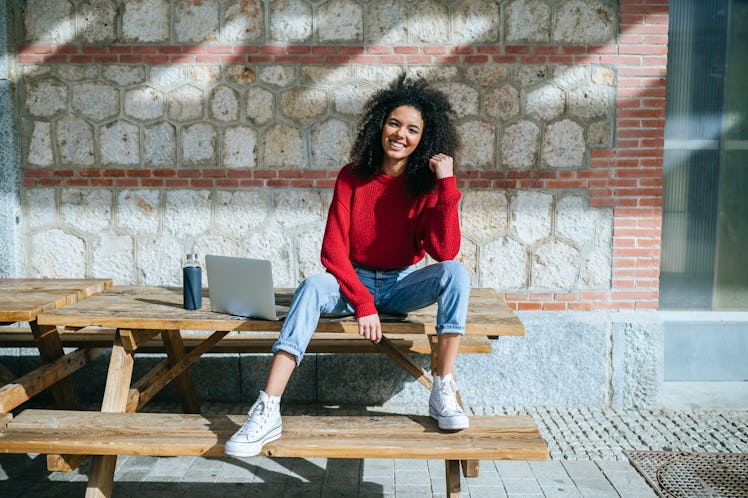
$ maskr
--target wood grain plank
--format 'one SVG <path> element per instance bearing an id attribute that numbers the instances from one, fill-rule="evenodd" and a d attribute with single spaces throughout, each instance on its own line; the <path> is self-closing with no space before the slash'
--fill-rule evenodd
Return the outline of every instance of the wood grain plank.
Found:
<path id="1" fill-rule="evenodd" d="M 41 359 L 43 363 L 50 363 L 65 356 L 65 354 L 56 327 L 39 325 L 34 319 L 29 324 L 31 328 Z M 80 403 L 74 385 L 72 378 L 68 376 L 60 379 L 51 387 L 56 406 L 62 408 L 73 409 L 78 408 Z"/>
<path id="2" fill-rule="evenodd" d="M 173 381 L 179 395 L 184 413 L 200 413 L 200 400 L 189 368 L 185 367 L 179 374 L 174 377 Z M 173 367 L 185 359 L 185 348 L 179 330 L 173 330 L 171 331 L 162 331 L 161 334 L 164 346 L 167 351 L 169 366 Z"/>
<path id="3" fill-rule="evenodd" d="M 380 353 L 379 347 L 362 337 L 333 333 L 318 332 L 314 334 L 306 352 L 311 353 Z M 279 336 L 279 332 L 238 332 L 227 335 L 210 350 L 211 353 L 268 353 Z M 77 330 L 61 329 L 60 338 L 64 347 L 110 347 L 116 330 L 111 328 L 86 327 Z M 405 334 L 386 334 L 392 345 L 403 351 L 419 354 L 430 354 L 429 339 L 435 340 L 436 336 Z M 0 347 L 34 347 L 33 337 L 29 328 L 11 327 L 0 327 Z M 492 352 L 492 344 L 486 336 L 463 336 L 458 353 L 465 354 L 483 354 Z M 147 342 L 138 344 L 137 353 L 164 353 L 164 345 L 160 337 L 154 337 Z M 189 351 L 205 340 L 211 334 L 201 333 L 181 333 L 186 351 Z"/>
<path id="4" fill-rule="evenodd" d="M 209 296 L 205 296 L 201 310 L 183 310 L 181 289 L 148 287 L 116 287 L 111 290 L 62 308 L 39 314 L 39 323 L 77 327 L 92 326 L 131 328 L 135 329 L 245 331 L 271 332 L 280 330 L 283 322 L 252 319 L 238 319 L 229 315 L 211 312 Z M 495 337 L 503 335 L 524 335 L 524 328 L 515 313 L 504 304 L 496 291 L 488 289 L 472 289 L 465 334 Z M 383 328 L 387 333 L 434 334 L 436 306 L 432 306 L 405 316 L 382 316 Z M 338 318 L 325 317 L 319 321 L 317 332 L 358 333 L 357 323 L 352 317 Z M 276 289 L 276 300 L 279 314 L 284 316 L 293 294 L 293 289 Z"/>
<path id="5" fill-rule="evenodd" d="M 30 321 L 35 320 L 39 313 L 52 310 L 58 307 L 67 305 L 112 287 L 112 281 L 108 279 L 0 279 L 0 322 L 7 322 Z"/>
<path id="6" fill-rule="evenodd" d="M 457 432 L 441 432 L 429 417 L 387 416 L 378 415 L 361 417 L 311 416 L 284 417 L 283 438 L 264 447 L 263 455 L 281 457 L 375 458 L 429 458 L 462 460 L 499 459 L 547 459 L 548 450 L 531 416 L 471 417 L 471 429 Z M 229 415 L 209 417 L 185 414 L 108 413 L 36 410 L 26 410 L 9 423 L 6 431 L 0 435 L 0 452 L 74 453 L 173 456 L 201 455 L 223 456 L 223 442 L 239 427 L 246 415 Z"/>
<path id="7" fill-rule="evenodd" d="M 0 388 L 0 412 L 9 412 L 49 387 L 54 385 L 82 367 L 99 357 L 104 350 L 100 348 L 90 349 L 86 348 L 77 350 L 43 365 L 10 383 Z"/>
<path id="8" fill-rule="evenodd" d="M 128 394 L 134 363 L 133 353 L 123 346 L 119 329 L 114 339 L 101 411 L 115 413 L 124 412 L 127 406 Z M 111 496 L 113 483 L 114 471 L 116 466 L 117 454 L 102 454 L 98 452 L 92 451 L 83 453 L 96 455 L 92 459 L 85 496 L 89 498 L 99 498 Z M 47 454 L 82 453 L 79 451 L 46 451 Z"/>

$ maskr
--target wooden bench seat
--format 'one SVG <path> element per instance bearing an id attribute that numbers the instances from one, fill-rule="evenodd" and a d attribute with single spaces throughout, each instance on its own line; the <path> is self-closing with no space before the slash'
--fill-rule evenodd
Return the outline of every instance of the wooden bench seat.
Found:
<path id="1" fill-rule="evenodd" d="M 381 353 L 375 344 L 360 336 L 348 334 L 319 332 L 314 335 L 306 353 Z M 278 336 L 278 332 L 242 332 L 225 336 L 216 345 L 211 348 L 210 353 L 268 353 Z M 81 348 L 103 348 L 110 347 L 116 330 L 86 327 L 78 330 L 61 329 L 60 336 L 63 346 Z M 423 334 L 386 334 L 393 345 L 404 352 L 420 354 L 431 354 L 430 337 Z M 29 328 L 2 326 L 0 330 L 0 347 L 35 347 L 34 337 Z M 486 354 L 491 352 L 491 344 L 487 336 L 467 335 L 462 338 L 459 352 L 465 354 Z M 165 349 L 161 337 L 157 336 L 137 348 L 139 353 L 163 353 Z M 210 335 L 203 333 L 183 333 L 182 338 L 187 352 L 205 340 Z"/>
<path id="2" fill-rule="evenodd" d="M 446 460 L 447 496 L 458 496 L 460 483 L 459 460 L 542 460 L 548 458 L 548 448 L 532 418 L 528 416 L 505 416 L 471 417 L 471 429 L 457 432 L 440 432 L 434 421 L 426 416 L 373 415 L 369 416 L 285 416 L 283 438 L 264 446 L 262 455 L 273 457 L 374 458 L 441 459 Z M 26 410 L 14 418 L 9 413 L 0 416 L 0 451 L 4 453 L 28 453 L 96 455 L 203 456 L 222 457 L 224 443 L 245 420 L 246 415 L 230 415 L 208 416 L 191 414 L 129 413 L 110 413 L 57 410 Z"/>

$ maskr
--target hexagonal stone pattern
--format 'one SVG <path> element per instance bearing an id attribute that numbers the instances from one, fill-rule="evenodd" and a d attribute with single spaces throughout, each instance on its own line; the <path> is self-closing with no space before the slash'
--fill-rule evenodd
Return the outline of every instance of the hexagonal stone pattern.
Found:
<path id="1" fill-rule="evenodd" d="M 52 188 L 38 188 L 25 190 L 24 195 L 24 218 L 27 228 L 32 230 L 40 228 L 51 227 L 55 226 L 58 221 L 58 215 L 56 199 L 56 189 Z"/>
<path id="2" fill-rule="evenodd" d="M 314 167 L 334 169 L 341 166 L 348 159 L 351 146 L 350 146 L 352 139 L 348 124 L 340 120 L 330 119 L 314 127 L 311 136 L 311 150 L 313 163 Z"/>
<path id="3" fill-rule="evenodd" d="M 72 87 L 72 104 L 73 108 L 85 116 L 90 118 L 95 121 L 102 121 L 119 113 L 119 94 L 118 90 L 111 86 L 99 83 L 83 83 Z"/>
<path id="4" fill-rule="evenodd" d="M 272 40 L 290 42 L 299 42 L 304 41 L 310 38 L 312 34 L 312 13 L 311 6 L 306 2 L 295 0 L 278 0 L 270 3 L 270 34 Z"/>
<path id="5" fill-rule="evenodd" d="M 499 30 L 500 20 L 499 5 L 494 2 L 488 2 L 476 0 L 468 0 L 460 4 L 454 13 L 452 22 L 453 26 L 454 38 L 453 42 L 458 44 L 485 43 L 496 42 L 499 38 Z"/>
<path id="6" fill-rule="evenodd" d="M 99 69 L 97 66 L 83 65 L 73 65 L 65 64 L 55 67 L 58 76 L 64 80 L 74 82 L 93 79 L 97 77 L 99 73 Z"/>
<path id="7" fill-rule="evenodd" d="M 548 85 L 536 89 L 529 92 L 527 96 L 526 111 L 530 116 L 534 115 L 538 117 L 542 120 L 549 121 L 558 117 L 563 113 L 565 106 L 565 97 L 562 90 L 552 85 Z"/>
<path id="8" fill-rule="evenodd" d="M 187 0 L 175 0 L 174 28 L 177 42 L 196 42 L 217 41 L 217 37 L 219 21 L 219 8 L 218 3 L 214 0 L 202 0 L 198 2 Z"/>
<path id="9" fill-rule="evenodd" d="M 24 210 L 34 210 L 28 221 L 28 229 L 39 231 L 31 239 L 30 258 L 40 252 L 47 261 L 38 270 L 59 272 L 55 268 L 68 258 L 76 259 L 82 246 L 88 247 L 89 271 L 102 276 L 108 271 L 120 282 L 153 285 L 178 285 L 182 253 L 197 250 L 204 254 L 210 251 L 272 259 L 277 285 L 295 286 L 304 277 L 320 270 L 319 249 L 331 195 L 329 190 L 296 189 L 246 190 L 185 190 L 133 189 L 116 192 L 112 190 L 70 188 L 61 190 L 58 204 L 55 198 L 55 189 L 34 189 L 25 195 Z M 473 285 L 512 290 L 526 289 L 546 290 L 609 289 L 611 280 L 612 209 L 591 208 L 582 194 L 527 191 L 493 191 L 464 189 L 460 207 L 462 223 L 463 245 L 459 258 L 473 270 Z M 73 244 L 57 246 L 59 256 L 44 253 L 45 249 L 34 245 L 42 237 L 51 237 Z M 132 274 L 119 262 L 132 260 Z"/>
<path id="10" fill-rule="evenodd" d="M 223 41 L 230 42 L 255 41 L 260 41 L 264 34 L 264 5 L 262 1 L 258 0 L 246 0 L 228 5 L 224 13 L 221 32 Z"/>
<path id="11" fill-rule="evenodd" d="M 559 289 L 570 290 L 574 288 L 579 267 L 580 257 L 578 250 L 561 241 L 550 241 L 537 250 L 532 260 L 532 287 L 544 289 Z"/>
<path id="12" fill-rule="evenodd" d="M 502 120 L 507 120 L 518 115 L 520 111 L 520 98 L 519 91 L 509 84 L 505 84 L 501 88 L 490 91 L 486 97 L 486 113 L 490 116 Z"/>
<path id="13" fill-rule="evenodd" d="M 252 88 L 247 93 L 245 111 L 247 118 L 257 124 L 263 124 L 271 120 L 274 115 L 273 94 L 267 90 L 260 88 Z"/>
<path id="14" fill-rule="evenodd" d="M 72 165 L 77 166 L 94 164 L 94 148 L 93 127 L 78 117 L 71 115 L 66 115 L 56 123 L 56 139 L 61 163 L 65 165 Z"/>
<path id="15" fill-rule="evenodd" d="M 256 167 L 257 134 L 254 128 L 247 126 L 238 126 L 225 129 L 223 139 L 223 165 L 232 168 L 238 168 L 242 167 L 251 168 Z"/>
<path id="16" fill-rule="evenodd" d="M 124 108 L 125 114 L 131 117 L 142 120 L 151 120 L 160 118 L 164 116 L 165 108 L 165 99 L 163 93 L 153 88 L 145 87 L 131 90 L 125 92 Z"/>
<path id="17" fill-rule="evenodd" d="M 371 64 L 358 60 L 349 64 L 308 64 L 291 62 L 171 64 L 67 63 L 18 65 L 23 165 L 35 168 L 227 168 L 227 178 L 243 178 L 243 169 L 337 169 L 347 160 L 365 99 L 405 70 L 409 75 L 427 78 L 450 96 L 463 145 L 458 158 L 461 168 L 489 171 L 488 178 L 513 178 L 513 170 L 541 170 L 545 168 L 586 168 L 591 147 L 610 147 L 615 120 L 616 67 L 604 65 L 409 63 Z M 189 0 L 28 0 L 22 3 L 30 14 L 17 18 L 27 43 L 169 44 L 214 42 L 254 45 L 422 45 L 422 50 L 473 44 L 604 44 L 614 39 L 618 29 L 617 9 L 609 0 L 410 1 L 300 0 L 259 1 Z M 36 212 L 26 217 L 31 271 L 53 275 L 76 273 L 113 275 L 118 283 L 179 284 L 180 259 L 186 251 L 218 251 L 272 258 L 277 281 L 291 286 L 320 269 L 319 251 L 330 189 L 231 189 L 191 190 L 58 187 L 26 189 L 23 209 Z M 460 206 L 464 238 L 460 257 L 474 272 L 474 284 L 509 289 L 608 289 L 611 284 L 612 210 L 589 207 L 586 192 L 465 188 Z M 62 256 L 44 251 L 53 243 Z M 178 178 L 186 171 L 168 172 Z"/>
<path id="18" fill-rule="evenodd" d="M 114 41 L 117 33 L 117 6 L 115 0 L 86 0 L 78 6 L 77 10 L 78 24 L 79 22 L 78 30 L 81 37 L 88 43 L 104 43 Z"/>
<path id="19" fill-rule="evenodd" d="M 368 6 L 365 27 L 365 38 L 369 44 L 401 44 L 407 42 L 407 23 L 395 21 L 407 19 L 408 7 L 404 2 L 395 0 L 387 0 L 374 3 Z"/>
<path id="20" fill-rule="evenodd" d="M 479 112 L 479 100 L 480 96 L 476 90 L 470 86 L 460 83 L 450 83 L 435 86 L 449 96 L 450 103 L 451 103 L 457 116 L 462 117 L 472 115 L 477 115 Z"/>
<path id="21" fill-rule="evenodd" d="M 513 0 L 505 5 L 505 26 L 506 40 L 513 43 L 522 42 L 548 42 L 550 35 L 550 30 L 551 10 L 549 5 L 545 2 L 541 0 Z"/>
<path id="22" fill-rule="evenodd" d="M 211 222 L 210 191 L 206 190 L 167 190 L 165 196 L 164 224 L 167 232 L 178 238 L 202 233 L 208 230 Z"/>
<path id="23" fill-rule="evenodd" d="M 506 235 L 509 215 L 507 196 L 503 192 L 485 191 L 468 191 L 463 194 L 463 199 L 461 203 L 461 231 L 478 241 L 486 241 Z"/>
<path id="24" fill-rule="evenodd" d="M 61 192 L 61 219 L 63 224 L 83 232 L 96 232 L 110 225 L 112 209 L 112 192 L 106 190 L 66 189 Z"/>
<path id="25" fill-rule="evenodd" d="M 26 36 L 26 40 L 33 43 L 47 42 L 52 43 L 67 43 L 73 41 L 75 34 L 75 21 L 73 8 L 70 2 L 66 0 L 27 0 L 25 7 L 25 15 L 23 19 Z"/>
<path id="26" fill-rule="evenodd" d="M 169 118 L 178 121 L 188 121 L 202 117 L 204 112 L 204 94 L 202 90 L 189 85 L 185 85 L 171 92 L 169 96 L 168 114 Z"/>
<path id="27" fill-rule="evenodd" d="M 614 103 L 612 97 L 607 87 L 595 85 L 583 88 L 579 88 L 571 91 L 568 96 L 569 106 L 569 112 L 574 115 L 584 118 L 602 117 L 612 112 Z"/>
<path id="28" fill-rule="evenodd" d="M 31 135 L 27 157 L 27 161 L 31 164 L 37 166 L 51 166 L 54 162 L 54 157 L 51 133 L 51 124 L 47 122 L 40 122 L 38 121 L 34 123 L 34 127 Z"/>
<path id="29" fill-rule="evenodd" d="M 359 42 L 363 40 L 363 27 L 364 23 L 362 6 L 354 2 L 346 0 L 331 0 L 320 5 L 316 13 L 317 23 L 317 37 L 322 42 L 339 42 L 344 41 L 355 42 Z"/>
<path id="30" fill-rule="evenodd" d="M 527 286 L 528 279 L 527 274 L 528 257 L 527 250 L 516 241 L 507 237 L 501 239 L 484 246 L 479 264 L 482 285 L 509 290 L 522 288 Z"/>
<path id="31" fill-rule="evenodd" d="M 103 76 L 108 80 L 121 86 L 127 86 L 136 83 L 141 83 L 145 81 L 146 74 L 144 66 L 134 65 L 107 65 L 103 70 Z"/>
<path id="32" fill-rule="evenodd" d="M 506 128 L 501 139 L 501 157 L 503 165 L 508 168 L 517 169 L 530 169 L 536 162 L 540 129 L 535 123 L 528 121 L 522 121 Z"/>
<path id="33" fill-rule="evenodd" d="M 231 234 L 239 240 L 246 238 L 263 226 L 272 208 L 272 199 L 268 193 L 258 190 L 248 191 L 220 191 L 216 193 L 215 208 L 215 226 L 220 230 Z"/>
<path id="34" fill-rule="evenodd" d="M 304 143 L 299 130 L 286 125 L 277 125 L 269 129 L 264 138 L 264 163 L 267 167 L 290 168 L 300 168 L 304 162 Z"/>
<path id="35" fill-rule="evenodd" d="M 591 0 L 571 0 L 560 3 L 557 9 L 553 31 L 553 40 L 562 43 L 607 43 L 615 40 L 616 31 L 618 24 L 616 11 L 606 2 Z"/>
<path id="36" fill-rule="evenodd" d="M 217 87 L 211 92 L 210 99 L 210 113 L 211 117 L 219 121 L 233 121 L 238 119 L 240 110 L 239 97 L 238 93 L 232 88 L 223 85 Z"/>
<path id="37" fill-rule="evenodd" d="M 185 164 L 195 165 L 204 164 L 211 164 L 215 160 L 216 148 L 216 130 L 210 124 L 204 123 L 198 123 L 184 128 L 181 135 L 182 159 Z"/>
<path id="38" fill-rule="evenodd" d="M 121 164 L 124 165 L 132 165 L 140 163 L 140 141 L 138 128 L 134 125 L 125 121 L 119 121 L 103 126 L 100 130 L 101 156 L 102 164 L 111 165 Z"/>
<path id="39" fill-rule="evenodd" d="M 161 122 L 145 128 L 144 133 L 145 164 L 151 166 L 172 166 L 176 164 L 176 129 L 172 124 L 165 122 Z"/>
<path id="40" fill-rule="evenodd" d="M 31 85 L 26 88 L 25 97 L 25 104 L 28 111 L 32 116 L 41 117 L 50 117 L 65 109 L 67 100 L 68 92 L 67 87 L 57 80 L 45 79 Z"/>
<path id="41" fill-rule="evenodd" d="M 122 23 L 122 29 L 123 39 L 127 41 L 146 43 L 147 42 L 159 42 L 168 40 L 169 34 L 169 0 L 129 0 L 123 4 Z"/>
<path id="42" fill-rule="evenodd" d="M 99 239 L 95 241 L 91 250 L 92 260 L 92 275 L 101 276 L 105 275 L 112 280 L 115 285 L 126 285 L 135 280 L 136 270 L 134 258 L 134 242 L 130 236 L 123 235 L 119 235 L 112 233 L 103 233 Z"/>
<path id="43" fill-rule="evenodd" d="M 84 278 L 86 266 L 85 243 L 80 237 L 67 233 L 60 229 L 56 228 L 35 233 L 30 236 L 30 245 L 33 249 L 28 262 L 30 277 L 57 278 Z"/>
<path id="44" fill-rule="evenodd" d="M 150 233 L 155 233 L 159 228 L 161 216 L 161 192 L 158 190 L 152 190 L 143 189 L 139 190 L 124 190 L 120 192 L 117 197 L 117 204 L 115 220 L 116 225 L 129 233 L 137 236 Z"/>
<path id="45" fill-rule="evenodd" d="M 430 0 L 415 3 L 411 8 L 411 13 L 410 32 L 411 40 L 417 43 L 446 43 L 450 40 L 449 25 L 449 14 L 446 6 L 438 2 Z"/>
<path id="46" fill-rule="evenodd" d="M 321 90 L 308 88 L 303 88 L 296 90 L 292 90 L 282 93 L 280 102 L 282 112 L 287 116 L 296 122 L 305 123 L 323 114 L 327 108 L 327 96 L 325 92 Z"/>
<path id="47" fill-rule="evenodd" d="M 514 215 L 510 224 L 510 233 L 515 236 L 522 244 L 531 245 L 551 235 L 551 211 L 553 200 L 553 196 L 547 193 L 527 190 L 529 191 L 519 191 L 512 203 L 512 211 Z"/>
<path id="48" fill-rule="evenodd" d="M 567 168 L 580 167 L 583 165 L 585 150 L 586 150 L 582 126 L 575 122 L 567 119 L 559 122 L 553 123 L 547 127 L 542 151 L 543 163 L 548 166 L 558 168 Z"/>
<path id="49" fill-rule="evenodd" d="M 458 131 L 463 145 L 459 155 L 460 163 L 470 168 L 481 169 L 488 169 L 493 165 L 496 158 L 496 132 L 495 128 L 491 123 L 483 121 L 470 121 L 458 126 Z"/>

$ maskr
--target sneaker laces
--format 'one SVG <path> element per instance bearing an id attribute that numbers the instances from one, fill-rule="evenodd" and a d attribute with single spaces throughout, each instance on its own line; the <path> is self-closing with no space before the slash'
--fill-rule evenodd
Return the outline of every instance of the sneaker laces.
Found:
<path id="1" fill-rule="evenodd" d="M 248 435 L 262 429 L 267 423 L 270 417 L 275 404 L 266 400 L 258 399 L 252 406 L 248 412 L 248 418 L 239 430 L 238 434 Z"/>
<path id="2" fill-rule="evenodd" d="M 458 404 L 456 395 L 457 387 L 453 379 L 449 377 L 438 383 L 437 387 L 441 399 L 447 412 L 462 412 L 462 408 Z"/>

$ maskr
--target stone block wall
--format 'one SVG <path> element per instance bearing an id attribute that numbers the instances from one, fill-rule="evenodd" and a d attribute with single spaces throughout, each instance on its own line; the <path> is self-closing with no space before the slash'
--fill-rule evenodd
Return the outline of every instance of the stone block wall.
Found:
<path id="1" fill-rule="evenodd" d="M 516 311 L 612 311 L 657 309 L 658 294 L 668 8 L 667 0 L 507 0 L 497 1 L 325 0 L 201 0 L 8 0 L 6 21 L 9 39 L 16 40 L 8 59 L 9 102 L 14 116 L 0 118 L 18 140 L 8 168 L 20 179 L 8 204 L 18 211 L 12 245 L 20 255 L 18 268 L 1 270 L 8 276 L 110 277 L 120 284 L 179 285 L 180 259 L 188 251 L 271 258 L 277 286 L 292 286 L 320 269 L 319 245 L 334 178 L 347 159 L 365 98 L 401 72 L 426 77 L 450 94 L 464 145 L 457 158 L 464 242 L 459 257 L 472 271 L 474 285 L 497 288 Z M 601 364 L 610 369 L 612 351 L 599 349 Z M 604 371 L 608 395 L 596 399 L 611 399 L 613 377 Z M 4 233 L 12 223 L 0 217 Z"/>
<path id="2" fill-rule="evenodd" d="M 464 145 L 458 159 L 465 241 L 460 257 L 473 271 L 475 285 L 498 287 L 516 309 L 651 309 L 657 306 L 662 139 L 667 6 L 631 1 L 577 0 L 569 2 L 532 0 L 437 2 L 331 0 L 327 1 L 238 2 L 161 0 L 10 2 L 19 46 L 13 67 L 17 101 L 23 207 L 24 273 L 33 276 L 112 276 L 118 283 L 177 284 L 180 256 L 190 251 L 271 257 L 279 285 L 294 285 L 319 267 L 317 251 L 330 188 L 339 167 L 346 162 L 364 98 L 403 71 L 430 79 L 452 96 Z"/>

